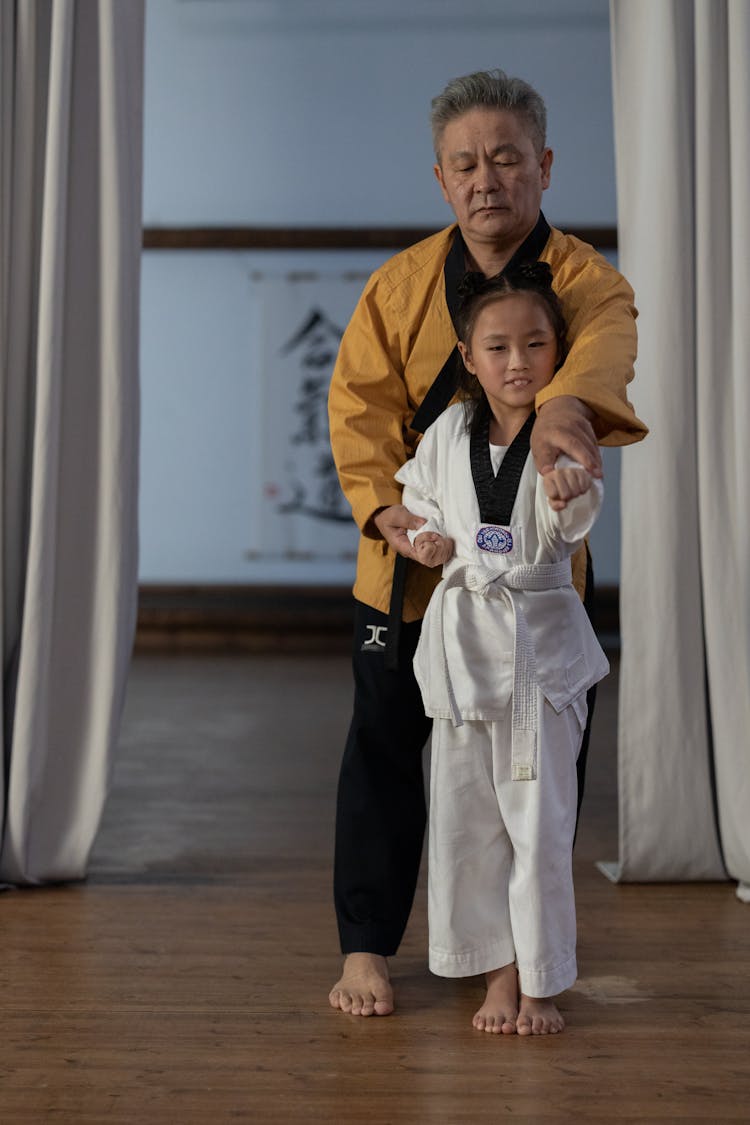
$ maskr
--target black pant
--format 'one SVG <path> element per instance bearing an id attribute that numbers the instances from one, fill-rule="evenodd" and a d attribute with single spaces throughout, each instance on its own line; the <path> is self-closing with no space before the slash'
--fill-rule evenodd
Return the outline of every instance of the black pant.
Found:
<path id="1" fill-rule="evenodd" d="M 369 952 L 391 957 L 401 942 L 411 909 L 418 875 L 426 820 L 422 751 L 431 729 L 413 673 L 412 661 L 419 637 L 421 622 L 401 625 L 398 671 L 387 671 L 384 666 L 383 648 L 388 616 L 356 602 L 353 663 L 355 684 L 354 712 L 341 767 L 338 790 L 334 876 L 334 896 L 342 952 Z M 595 689 L 588 696 L 589 716 L 578 761 L 578 810 L 581 803 Z M 587 601 L 593 592 L 587 581 Z"/>

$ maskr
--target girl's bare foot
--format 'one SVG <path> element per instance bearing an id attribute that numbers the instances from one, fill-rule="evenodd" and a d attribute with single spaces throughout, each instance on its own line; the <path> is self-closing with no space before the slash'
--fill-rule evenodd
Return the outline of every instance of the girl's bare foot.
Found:
<path id="1" fill-rule="evenodd" d="M 520 1002 L 520 1009 L 517 1022 L 517 1033 L 522 1036 L 533 1035 L 555 1034 L 564 1030 L 565 1024 L 562 1016 L 553 1000 L 549 998 L 533 998 L 521 993 Z"/>
<path id="2" fill-rule="evenodd" d="M 342 976 L 330 992 L 329 999 L 331 1006 L 349 1014 L 365 1016 L 390 1014 L 394 1010 L 393 991 L 390 982 L 386 958 L 382 956 L 363 952 L 346 955 Z"/>
<path id="3" fill-rule="evenodd" d="M 486 974 L 487 994 L 484 1003 L 473 1018 L 473 1026 L 478 1030 L 496 1034 L 513 1034 L 516 1030 L 516 1021 L 518 1013 L 518 976 L 515 964 L 509 964 Z"/>

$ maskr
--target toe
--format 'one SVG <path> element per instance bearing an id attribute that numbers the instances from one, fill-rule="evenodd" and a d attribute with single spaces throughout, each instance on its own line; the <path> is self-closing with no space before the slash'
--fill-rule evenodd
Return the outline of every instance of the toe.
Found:
<path id="1" fill-rule="evenodd" d="M 375 1006 L 374 996 L 370 995 L 365 995 L 362 1000 L 362 1005 L 359 1014 L 363 1016 L 370 1016 L 374 1014 Z"/>
<path id="2" fill-rule="evenodd" d="M 349 993 L 345 991 L 341 991 L 340 996 L 340 1010 L 347 1013 L 351 1013 L 354 1001 L 354 997 Z"/>

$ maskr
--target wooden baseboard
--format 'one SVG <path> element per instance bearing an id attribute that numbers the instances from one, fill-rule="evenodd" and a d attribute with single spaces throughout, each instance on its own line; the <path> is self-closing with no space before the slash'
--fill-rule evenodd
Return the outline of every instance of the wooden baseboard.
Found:
<path id="1" fill-rule="evenodd" d="M 192 650 L 215 651 L 318 651 L 325 649 L 346 650 L 350 645 L 353 619 L 352 597 L 349 588 L 327 587 L 323 588 L 244 585 L 145 585 L 140 587 L 136 651 L 173 651 Z"/>
<path id="2" fill-rule="evenodd" d="M 237 585 L 149 585 L 140 587 L 136 647 L 137 652 L 331 652 L 346 652 L 350 649 L 353 618 L 353 604 L 350 589 L 343 587 L 288 587 Z M 610 647 L 616 645 L 619 634 L 618 586 L 601 586 L 596 591 L 595 620 L 597 630 Z"/>

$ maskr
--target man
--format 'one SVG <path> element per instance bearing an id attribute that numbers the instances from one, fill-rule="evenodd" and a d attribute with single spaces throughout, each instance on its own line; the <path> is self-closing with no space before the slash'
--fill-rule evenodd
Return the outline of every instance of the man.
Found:
<path id="1" fill-rule="evenodd" d="M 370 279 L 343 338 L 329 400 L 331 439 L 341 483 L 361 532 L 355 588 L 354 711 L 339 779 L 334 891 L 345 970 L 329 996 L 331 1006 L 356 1015 L 389 1015 L 394 1005 L 387 961 L 400 943 L 413 901 L 426 822 L 421 754 L 430 729 L 411 667 L 422 616 L 440 573 L 418 566 L 406 532 L 424 522 L 404 509 L 393 473 L 413 454 L 420 433 L 449 402 L 453 391 L 451 354 L 457 342 L 450 315 L 459 278 L 469 269 L 493 277 L 512 261 L 547 260 L 569 327 L 570 353 L 552 383 L 538 395 L 530 448 L 540 474 L 551 470 L 559 453 L 565 453 L 601 477 L 599 444 L 622 445 L 642 439 L 647 431 L 626 400 L 626 386 L 632 377 L 636 345 L 632 289 L 590 246 L 548 227 L 540 210 L 542 194 L 549 184 L 553 153 L 546 145 L 546 112 L 542 99 L 527 83 L 493 70 L 453 80 L 431 105 L 437 181 L 458 223 L 389 260 Z M 574 559 L 574 582 L 583 596 L 587 570 L 586 556 Z"/>

